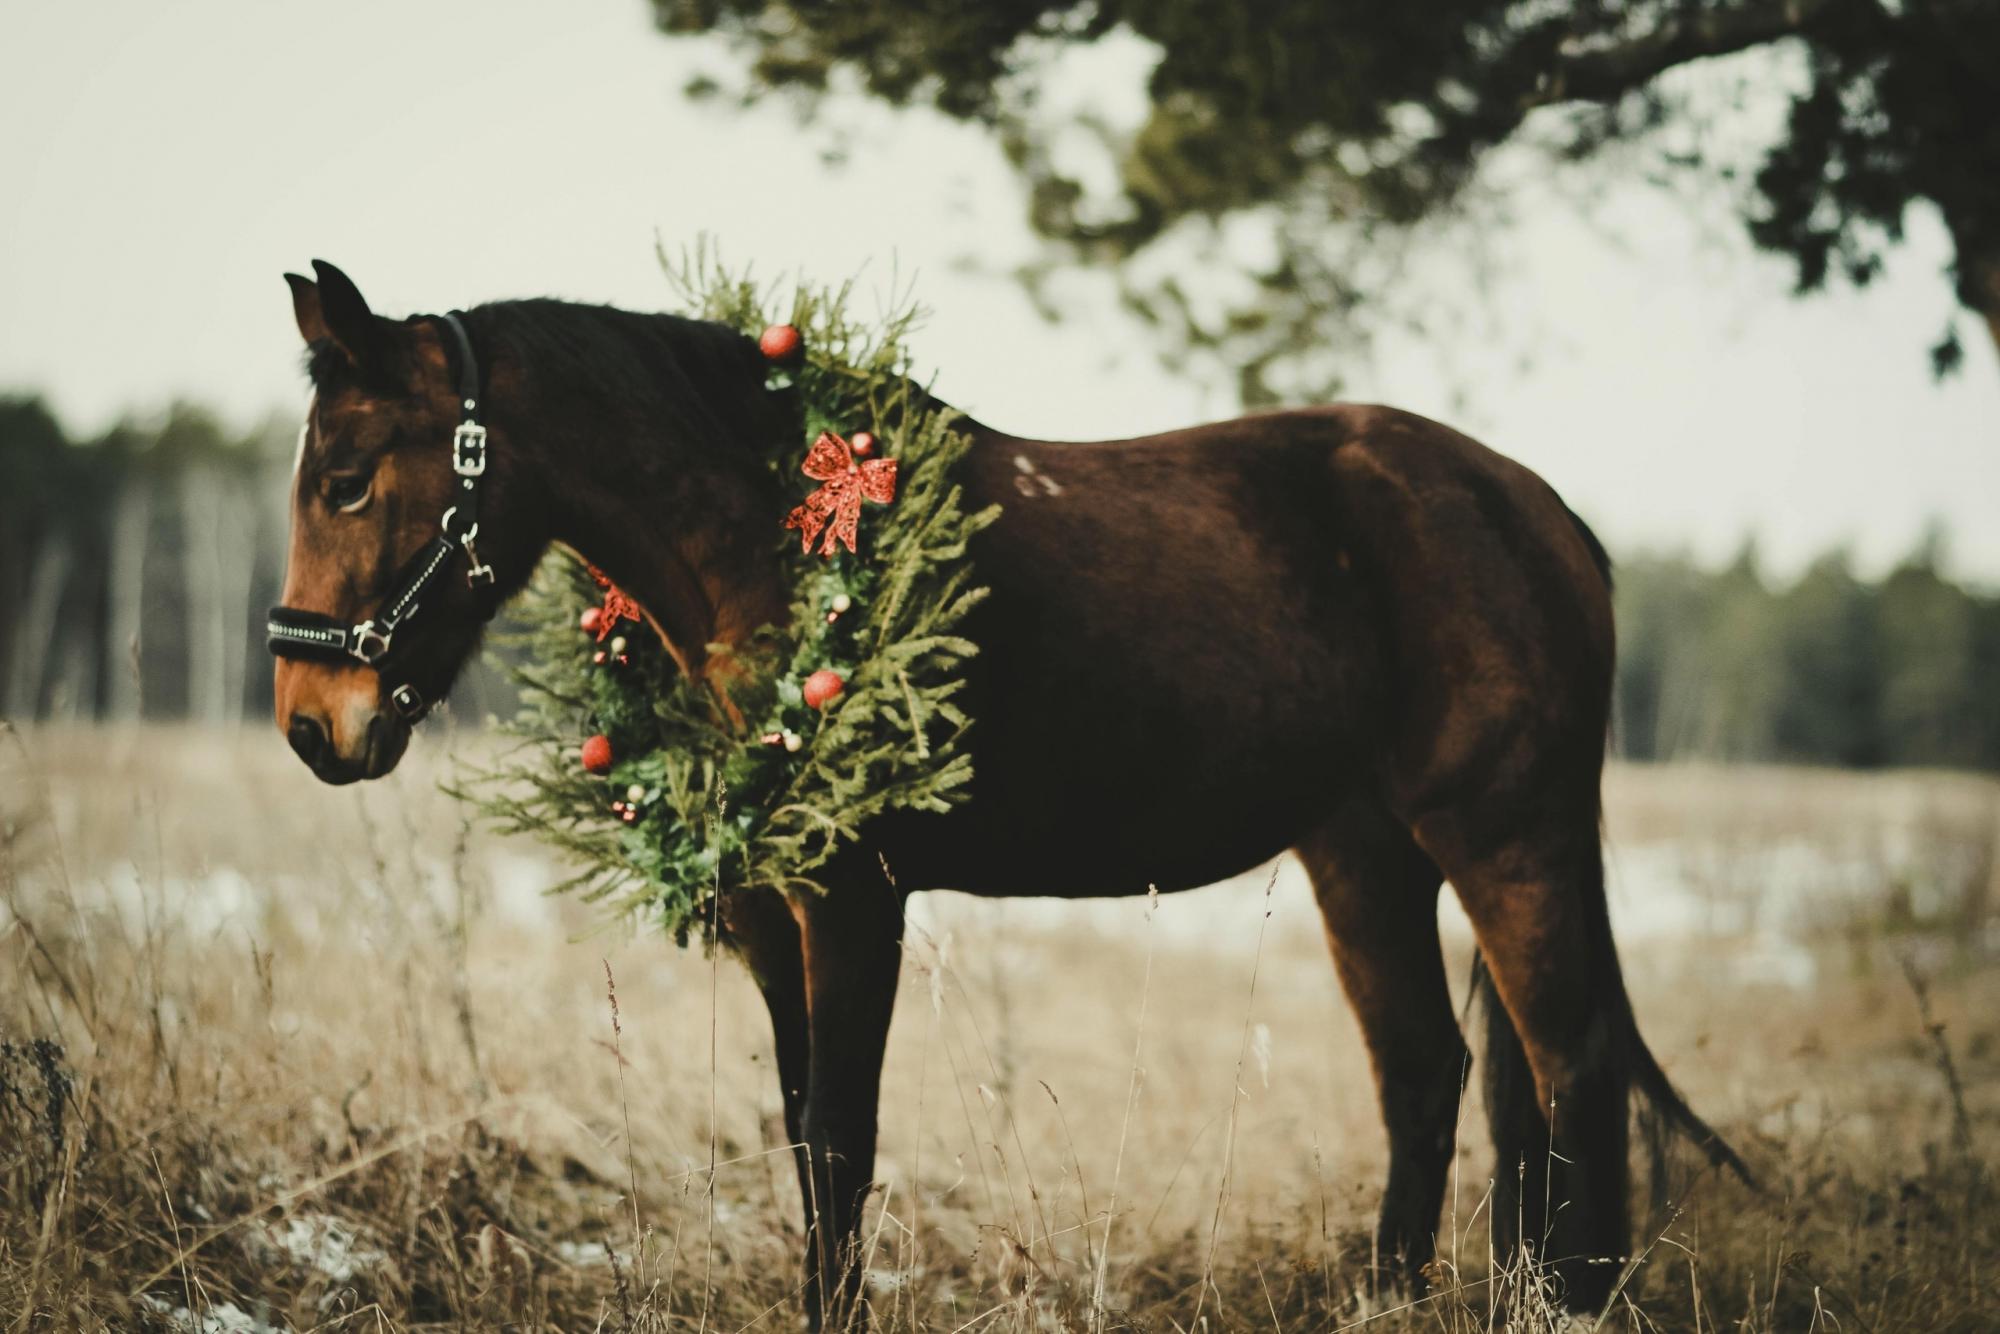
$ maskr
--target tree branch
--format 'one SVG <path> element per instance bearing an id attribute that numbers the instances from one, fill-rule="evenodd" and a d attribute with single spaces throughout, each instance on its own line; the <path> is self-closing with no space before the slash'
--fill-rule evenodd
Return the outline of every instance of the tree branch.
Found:
<path id="1" fill-rule="evenodd" d="M 1831 9 L 1830 0 L 1752 0 L 1732 9 L 1690 11 L 1668 21 L 1649 34 L 1623 42 L 1558 51 L 1554 67 L 1526 104 L 1531 107 L 1570 101 L 1612 101 L 1674 67 L 1695 60 L 1737 52 L 1804 32 Z"/>

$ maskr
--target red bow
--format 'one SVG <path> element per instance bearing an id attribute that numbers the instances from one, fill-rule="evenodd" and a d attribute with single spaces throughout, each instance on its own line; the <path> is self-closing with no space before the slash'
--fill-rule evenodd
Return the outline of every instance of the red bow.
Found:
<path id="1" fill-rule="evenodd" d="M 591 578 L 605 594 L 595 635 L 596 642 L 601 642 L 613 634 L 616 626 L 623 620 L 640 620 L 642 614 L 638 603 L 620 589 L 597 567 L 586 563 Z"/>
<path id="2" fill-rule="evenodd" d="M 809 551 L 824 528 L 825 536 L 820 555 L 832 557 L 837 540 L 854 553 L 862 500 L 885 505 L 894 500 L 897 465 L 895 459 L 871 459 L 857 464 L 847 441 L 833 432 L 822 432 L 811 446 L 802 466 L 803 474 L 823 484 L 787 516 L 784 527 L 802 530 L 802 550 Z"/>

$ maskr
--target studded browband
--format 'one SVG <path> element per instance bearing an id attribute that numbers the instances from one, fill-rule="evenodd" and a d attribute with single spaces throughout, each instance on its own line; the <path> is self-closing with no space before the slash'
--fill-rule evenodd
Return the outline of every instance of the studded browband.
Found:
<path id="1" fill-rule="evenodd" d="M 267 647 L 274 656 L 338 662 L 357 662 L 375 669 L 389 688 L 389 697 L 399 716 L 411 724 L 423 717 L 433 705 L 410 680 L 396 678 L 398 634 L 420 613 L 426 594 L 433 589 L 459 550 L 466 554 L 468 585 L 476 590 L 492 588 L 496 580 L 492 567 L 480 561 L 474 544 L 479 535 L 479 492 L 487 464 L 488 429 L 479 420 L 480 373 L 473 348 L 458 311 L 440 317 L 457 352 L 460 419 L 452 438 L 452 469 L 461 481 L 455 503 L 444 511 L 438 533 L 401 568 L 392 590 L 370 618 L 352 625 L 326 613 L 283 606 L 270 608 L 267 621 Z"/>

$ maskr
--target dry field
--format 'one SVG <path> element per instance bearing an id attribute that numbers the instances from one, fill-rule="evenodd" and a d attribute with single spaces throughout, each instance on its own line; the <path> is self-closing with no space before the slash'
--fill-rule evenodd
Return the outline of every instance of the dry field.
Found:
<path id="1" fill-rule="evenodd" d="M 795 1329 L 799 1224 L 761 1004 L 740 970 L 538 894 L 555 877 L 538 849 L 473 830 L 434 785 L 473 736 L 427 735 L 391 781 L 340 790 L 318 788 L 274 734 L 0 729 L 0 1329 Z M 1365 1058 L 1333 980 L 1301 878 L 1289 864 L 1196 895 L 1064 905 L 918 899 L 885 1084 L 878 1206 L 866 1231 L 874 1323 L 890 1331 L 1552 1328 L 1534 1272 L 1491 1272 L 1484 1122 L 1468 1096 L 1433 1297 L 1400 1309 L 1356 1297 L 1385 1158 Z M 2000 1326 L 2000 885 L 2000 784 L 1959 776 L 1620 768 L 1608 784 L 1615 909 L 1641 1022 L 1669 1072 L 1766 1178 L 1764 1195 L 1677 1162 L 1607 1327 L 1676 1330 L 1973 1330 Z M 1466 934 L 1446 909 L 1454 978 L 1465 977 Z"/>

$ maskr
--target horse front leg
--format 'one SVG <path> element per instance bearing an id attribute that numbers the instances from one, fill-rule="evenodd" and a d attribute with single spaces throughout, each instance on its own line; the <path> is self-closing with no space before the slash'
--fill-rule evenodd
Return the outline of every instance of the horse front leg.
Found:
<path id="1" fill-rule="evenodd" d="M 792 1150 L 810 1232 L 812 1190 L 803 1132 L 805 1098 L 810 1072 L 810 1040 L 800 928 L 786 900 L 777 893 L 759 889 L 725 896 L 722 912 L 725 943 L 746 965 L 764 1000 L 772 1023 L 776 1070 L 781 1092 L 785 1138 Z"/>
<path id="2" fill-rule="evenodd" d="M 811 1329 L 845 1329 L 866 1320 L 858 1301 L 862 1279 L 858 1237 L 866 1198 L 872 1185 L 881 1069 L 901 963 L 902 898 L 891 886 L 872 876 L 821 895 L 801 892 L 792 902 L 801 930 L 811 1057 L 801 1132 L 809 1161 L 805 1279 L 806 1310 Z"/>

